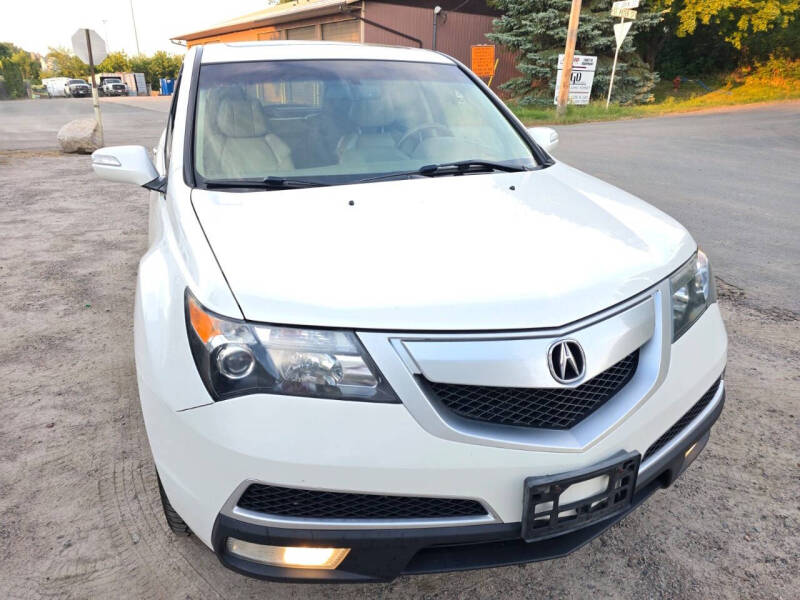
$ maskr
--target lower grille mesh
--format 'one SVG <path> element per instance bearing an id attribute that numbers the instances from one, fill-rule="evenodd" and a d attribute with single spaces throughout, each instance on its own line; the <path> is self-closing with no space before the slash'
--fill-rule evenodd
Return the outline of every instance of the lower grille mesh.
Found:
<path id="1" fill-rule="evenodd" d="M 645 453 L 642 462 L 647 460 L 673 439 L 699 415 L 708 405 L 715 395 L 722 379 L 718 379 L 705 394 L 701 397 L 699 401 L 694 405 L 669 429 L 651 445 Z"/>
<path id="2" fill-rule="evenodd" d="M 468 419 L 505 425 L 551 429 L 568 429 L 580 422 L 618 393 L 632 378 L 638 365 L 639 351 L 637 350 L 593 378 L 573 388 L 512 388 L 439 383 L 423 380 L 429 394 L 439 399 L 444 406 L 455 414 Z"/>
<path id="3" fill-rule="evenodd" d="M 301 518 L 336 519 L 417 519 L 480 516 L 487 514 L 485 508 L 477 501 L 464 499 L 432 498 L 346 493 L 296 489 L 252 483 L 245 491 L 238 502 L 238 506 L 244 509 L 277 516 Z"/>

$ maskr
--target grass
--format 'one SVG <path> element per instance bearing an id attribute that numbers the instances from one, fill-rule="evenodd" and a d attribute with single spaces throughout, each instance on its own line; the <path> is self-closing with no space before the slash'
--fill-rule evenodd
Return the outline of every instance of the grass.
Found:
<path id="1" fill-rule="evenodd" d="M 525 124 L 558 123 L 573 123 L 656 116 L 673 113 L 694 111 L 707 108 L 796 99 L 800 99 L 800 61 L 772 59 L 766 63 L 750 69 L 723 76 L 719 75 L 698 78 L 712 91 L 707 91 L 695 81 L 684 81 L 676 93 L 671 81 L 661 81 L 654 91 L 655 101 L 650 104 L 634 106 L 622 106 L 614 103 L 606 110 L 605 101 L 597 99 L 585 106 L 568 106 L 567 113 L 563 119 L 556 118 L 555 107 L 520 105 L 509 101 L 509 107 Z"/>

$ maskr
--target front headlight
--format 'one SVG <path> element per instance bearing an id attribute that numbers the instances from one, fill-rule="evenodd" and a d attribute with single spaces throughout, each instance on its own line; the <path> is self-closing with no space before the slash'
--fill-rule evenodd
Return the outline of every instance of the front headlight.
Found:
<path id="1" fill-rule="evenodd" d="M 312 329 L 261 325 L 219 316 L 206 309 L 186 290 L 186 318 L 190 347 L 200 375 L 215 401 L 253 393 L 262 393 L 390 403 L 400 402 L 352 331 Z"/>
<path id="2" fill-rule="evenodd" d="M 716 301 L 716 292 L 708 257 L 699 249 L 696 254 L 670 277 L 672 317 L 673 325 L 673 342 L 680 338 L 703 313 L 709 305 Z"/>

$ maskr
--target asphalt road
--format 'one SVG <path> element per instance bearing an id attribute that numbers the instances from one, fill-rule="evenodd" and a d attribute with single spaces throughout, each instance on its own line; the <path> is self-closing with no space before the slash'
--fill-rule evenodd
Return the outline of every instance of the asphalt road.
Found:
<path id="1" fill-rule="evenodd" d="M 746 107 L 735 110 L 559 127 L 562 144 L 555 154 L 559 159 L 616 185 L 648 201 L 684 224 L 710 256 L 716 276 L 744 290 L 750 300 L 761 306 L 800 313 L 800 138 L 800 102 L 761 107 Z"/>
<path id="2" fill-rule="evenodd" d="M 0 151 L 57 149 L 56 135 L 59 129 L 70 120 L 81 118 L 90 118 L 94 116 L 91 98 L 55 98 L 49 99 L 8 101 L 0 102 Z M 156 144 L 166 121 L 165 115 L 169 108 L 170 97 L 151 97 L 131 98 L 116 97 L 99 99 L 103 119 L 106 145 L 141 144 L 149 146 Z"/>
<path id="3" fill-rule="evenodd" d="M 800 314 L 798 310 L 798 203 L 796 166 L 800 152 L 800 103 L 719 113 L 564 127 L 558 157 L 643 197 L 684 222 L 710 254 L 719 278 L 720 306 L 730 336 L 726 407 L 702 455 L 671 489 L 657 492 L 646 504 L 585 547 L 558 561 L 472 572 L 400 578 L 391 584 L 349 587 L 272 584 L 244 578 L 221 567 L 212 553 L 194 537 L 176 538 L 167 529 L 160 508 L 153 466 L 138 402 L 132 344 L 131 320 L 137 263 L 147 244 L 147 201 L 143 190 L 95 179 L 87 156 L 61 155 L 55 149 L 55 132 L 68 119 L 92 114 L 86 100 L 0 102 L 0 378 L 5 388 L 0 400 L 0 598 L 222 599 L 227 598 L 510 598 L 800 598 L 800 507 L 797 501 L 800 442 Z M 166 99 L 104 99 L 108 144 L 155 144 L 165 119 Z"/>

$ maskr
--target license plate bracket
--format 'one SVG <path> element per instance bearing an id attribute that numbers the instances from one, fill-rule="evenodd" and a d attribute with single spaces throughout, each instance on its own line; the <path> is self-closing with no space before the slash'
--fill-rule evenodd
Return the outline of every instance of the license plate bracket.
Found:
<path id="1" fill-rule="evenodd" d="M 641 456 L 637 451 L 621 455 L 617 455 L 601 463 L 579 470 L 558 475 L 526 478 L 524 485 L 522 528 L 522 537 L 527 543 L 555 537 L 616 516 L 628 510 L 632 502 Z M 571 486 L 606 476 L 609 480 L 603 490 L 581 499 L 562 503 L 560 498 Z"/>

